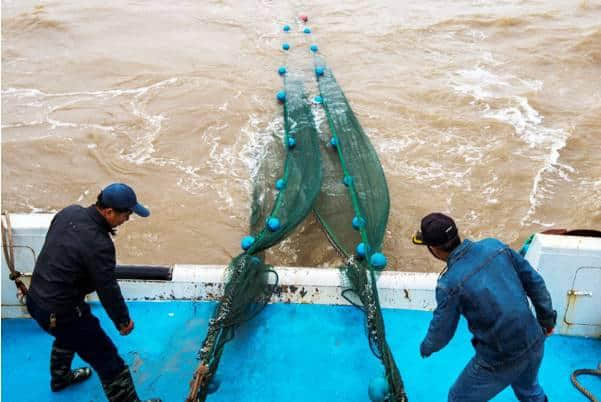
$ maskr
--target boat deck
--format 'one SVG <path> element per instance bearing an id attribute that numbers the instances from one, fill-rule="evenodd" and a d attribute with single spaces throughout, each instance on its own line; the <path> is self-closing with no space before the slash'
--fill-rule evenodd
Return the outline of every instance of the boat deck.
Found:
<path id="1" fill-rule="evenodd" d="M 367 388 L 370 379 L 380 374 L 383 367 L 370 351 L 365 334 L 363 313 L 353 307 L 279 303 L 268 305 L 260 315 L 240 328 L 235 338 L 226 346 L 217 375 L 221 381 L 219 389 L 208 397 L 207 401 L 368 401 Z M 188 392 L 189 382 L 197 364 L 196 353 L 202 344 L 215 303 L 210 302 L 166 301 L 162 302 L 129 302 L 130 313 L 135 322 L 135 330 L 127 337 L 120 336 L 100 306 L 94 303 L 93 309 L 130 367 L 141 398 L 160 397 L 165 401 L 183 401 Z M 463 319 L 455 337 L 445 349 L 424 360 L 419 356 L 419 345 L 428 328 L 431 312 L 385 309 L 384 314 L 387 327 L 387 338 L 399 367 L 411 402 L 446 401 L 448 389 L 473 353 L 469 340 L 470 335 Z M 30 319 L 2 319 L 2 401 L 105 401 L 98 377 L 94 374 L 92 379 L 54 394 L 49 389 L 49 355 L 52 339 Z M 601 340 L 554 335 L 548 339 L 539 379 L 551 401 L 587 401 L 572 385 L 568 376 L 577 368 L 595 368 L 601 360 Z M 582 376 L 580 381 L 597 396 L 601 396 L 601 382 L 598 378 Z M 516 401 L 515 397 L 509 388 L 493 401 Z M 84 364 L 77 357 L 73 367 Z"/>

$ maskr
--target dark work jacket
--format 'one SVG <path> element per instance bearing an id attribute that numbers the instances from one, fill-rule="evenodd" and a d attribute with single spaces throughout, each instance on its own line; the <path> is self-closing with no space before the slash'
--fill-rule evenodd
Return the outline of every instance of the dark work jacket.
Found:
<path id="1" fill-rule="evenodd" d="M 37 259 L 28 294 L 38 306 L 49 312 L 59 315 L 72 313 L 78 306 L 83 305 L 86 294 L 96 291 L 101 302 L 107 313 L 117 328 L 129 322 L 130 317 L 115 275 L 116 260 L 110 225 L 94 206 L 86 208 L 73 204 L 56 214 L 47 233 L 44 245 Z"/>
<path id="2" fill-rule="evenodd" d="M 469 329 L 474 337 L 472 341 L 478 357 L 492 366 L 498 366 L 510 363 L 522 357 L 529 349 L 543 340 L 545 336 L 544 329 L 555 327 L 556 313 L 552 307 L 551 298 L 542 278 L 523 257 L 498 240 L 491 238 L 476 242 L 466 240 L 448 255 L 447 269 L 438 280 L 436 291 L 437 306 L 427 334 L 421 346 L 422 355 L 428 355 L 439 350 L 447 344 L 454 334 L 461 314 L 467 319 Z M 528 299 L 532 302 L 537 317 L 531 311 Z"/>

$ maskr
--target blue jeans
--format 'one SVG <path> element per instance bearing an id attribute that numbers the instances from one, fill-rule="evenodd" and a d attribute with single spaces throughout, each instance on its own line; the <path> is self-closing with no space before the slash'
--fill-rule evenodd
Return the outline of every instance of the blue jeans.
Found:
<path id="1" fill-rule="evenodd" d="M 484 362 L 476 356 L 470 360 L 450 390 L 448 397 L 448 402 L 481 402 L 488 401 L 508 386 L 511 386 L 518 400 L 524 402 L 542 402 L 546 400 L 545 394 L 538 382 L 538 372 L 542 361 L 544 350 L 544 340 L 534 346 L 518 361 L 498 367 L 494 367 Z"/>

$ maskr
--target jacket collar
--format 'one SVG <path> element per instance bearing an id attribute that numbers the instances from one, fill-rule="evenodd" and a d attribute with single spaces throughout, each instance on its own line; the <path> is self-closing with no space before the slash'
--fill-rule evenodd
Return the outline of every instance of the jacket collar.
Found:
<path id="1" fill-rule="evenodd" d="M 449 267 L 466 254 L 471 248 L 473 244 L 472 240 L 464 239 L 462 243 L 453 250 L 449 255 L 447 261 L 447 267 Z"/>
<path id="2" fill-rule="evenodd" d="M 103 230 L 107 232 L 112 233 L 114 232 L 107 221 L 106 220 L 100 213 L 97 209 L 95 205 L 91 205 L 86 210 L 91 219 Z"/>

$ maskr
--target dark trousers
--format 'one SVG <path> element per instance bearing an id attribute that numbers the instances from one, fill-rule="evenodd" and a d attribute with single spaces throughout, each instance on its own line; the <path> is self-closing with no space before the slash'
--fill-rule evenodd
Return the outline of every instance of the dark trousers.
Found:
<path id="1" fill-rule="evenodd" d="M 51 312 L 45 310 L 29 297 L 27 297 L 27 307 L 30 314 L 45 331 L 55 337 L 53 347 L 76 353 L 96 371 L 103 382 L 111 381 L 127 367 L 119 355 L 114 344 L 101 327 L 98 319 L 92 314 L 88 305 L 84 303 L 77 309 L 65 314 L 56 314 L 56 324 L 54 328 L 50 328 Z"/>

